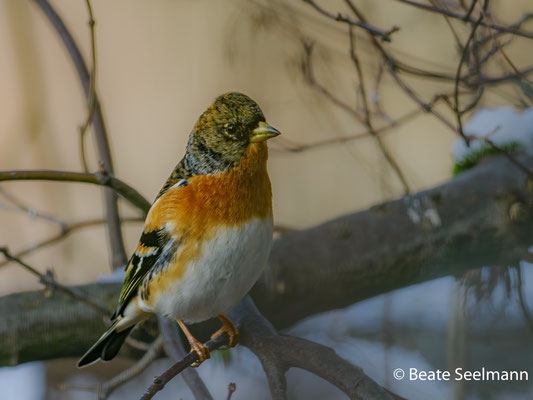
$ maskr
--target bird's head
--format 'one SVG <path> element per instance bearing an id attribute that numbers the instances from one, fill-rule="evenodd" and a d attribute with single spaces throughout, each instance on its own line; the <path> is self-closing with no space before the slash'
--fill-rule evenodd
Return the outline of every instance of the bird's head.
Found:
<path id="1" fill-rule="evenodd" d="M 280 132 L 268 125 L 261 110 L 255 101 L 243 94 L 235 92 L 231 92 L 219 96 L 215 100 L 200 117 L 195 125 L 191 138 L 191 143 L 196 151 L 202 152 L 214 161 L 228 165 L 234 165 L 243 157 L 250 144 L 261 143 L 280 134 Z"/>

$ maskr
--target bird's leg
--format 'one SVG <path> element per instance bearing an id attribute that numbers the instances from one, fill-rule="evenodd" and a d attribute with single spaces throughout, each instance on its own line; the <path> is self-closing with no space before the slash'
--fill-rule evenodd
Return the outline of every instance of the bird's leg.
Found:
<path id="1" fill-rule="evenodd" d="M 187 338 L 191 346 L 191 350 L 195 351 L 198 356 L 198 361 L 192 364 L 193 367 L 197 367 L 205 360 L 210 358 L 210 352 L 207 346 L 202 343 L 195 338 L 190 332 L 183 320 L 176 320 Z"/>
<path id="2" fill-rule="evenodd" d="M 237 329 L 230 320 L 221 314 L 216 317 L 221 320 L 223 324 L 223 326 L 211 336 L 212 339 L 224 333 L 227 333 L 229 337 L 229 346 L 234 347 L 238 343 L 239 337 L 239 333 Z"/>

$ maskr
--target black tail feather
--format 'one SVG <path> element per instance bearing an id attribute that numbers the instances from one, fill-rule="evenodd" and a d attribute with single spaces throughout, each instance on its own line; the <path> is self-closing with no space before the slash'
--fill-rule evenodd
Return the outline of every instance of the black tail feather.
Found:
<path id="1" fill-rule="evenodd" d="M 120 332 L 116 332 L 115 329 L 118 319 L 109 328 L 100 338 L 81 358 L 78 363 L 78 367 L 82 367 L 92 363 L 100 359 L 106 361 L 113 359 L 117 354 L 126 338 L 134 326 L 129 327 Z"/>

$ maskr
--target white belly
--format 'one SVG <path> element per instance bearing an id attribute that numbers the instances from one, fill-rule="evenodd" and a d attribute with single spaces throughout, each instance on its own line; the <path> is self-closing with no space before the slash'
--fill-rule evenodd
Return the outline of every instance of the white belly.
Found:
<path id="1" fill-rule="evenodd" d="M 237 228 L 221 228 L 210 242 L 204 244 L 200 257 L 188 265 L 182 279 L 170 287 L 165 293 L 158 297 L 154 305 L 156 313 L 191 322 L 198 322 L 211 318 L 228 311 L 242 299 L 251 288 L 259 277 L 267 261 L 271 249 L 273 228 L 271 219 L 265 220 L 255 219 Z"/>

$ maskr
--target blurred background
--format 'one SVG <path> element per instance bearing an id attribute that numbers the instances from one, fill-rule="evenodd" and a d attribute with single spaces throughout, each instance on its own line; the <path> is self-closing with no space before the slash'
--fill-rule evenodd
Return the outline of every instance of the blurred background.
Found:
<path id="1" fill-rule="evenodd" d="M 397 80 L 366 30 L 354 27 L 351 38 L 348 25 L 335 20 L 337 12 L 359 21 L 344 1 L 219 0 L 91 1 L 95 17 L 96 87 L 107 127 L 115 174 L 151 201 L 184 152 L 189 132 L 200 114 L 219 93 L 238 90 L 258 101 L 269 123 L 284 134 L 270 144 L 269 171 L 273 186 L 274 218 L 281 231 L 306 229 L 329 220 L 444 183 L 471 152 L 460 139 L 454 106 L 455 95 L 472 108 L 461 114 L 465 134 L 480 135 L 501 129 L 494 141 L 501 147 L 518 142 L 522 151 L 529 151 L 533 136 L 532 87 L 524 72 L 532 64 L 531 39 L 480 27 L 479 54 L 461 49 L 471 34 L 472 25 L 393 0 L 354 0 L 370 24 L 389 34 L 390 43 L 374 37 L 398 63 L 416 71 L 430 71 L 451 79 L 399 72 L 404 86 Z M 533 397 L 533 333 L 523 315 L 523 304 L 533 304 L 531 267 L 525 261 L 519 266 L 498 266 L 418 284 L 300 321 L 287 332 L 329 345 L 385 387 L 409 399 L 529 399 Z M 81 171 L 80 129 L 87 117 L 87 99 L 69 55 L 56 32 L 35 1 L 0 0 L 0 170 L 47 169 Z M 105 213 L 101 188 L 74 182 L 0 182 L 0 244 L 15 253 L 34 247 L 72 223 L 89 222 L 61 240 L 25 255 L 23 259 L 43 273 L 50 268 L 59 283 L 71 285 L 90 283 L 112 271 L 105 226 L 99 221 Z M 9 399 L 94 399 L 95 394 L 87 390 L 132 364 L 126 358 L 78 372 L 72 358 L 0 368 L 0 379 Z M 228 382 L 238 383 L 233 399 L 270 398 L 260 364 L 248 350 L 239 347 L 232 351 L 230 360 L 215 359 L 198 369 L 215 398 L 226 398 Z M 446 369 L 467 353 L 471 369 L 529 369 L 528 382 L 397 382 L 392 375 L 394 368 Z M 86 1 L 58 0 L 51 2 L 71 33 L 91 69 L 91 36 Z M 531 0 L 493 0 L 485 18 L 506 27 L 524 19 L 518 29 L 533 32 Z M 347 398 L 330 384 L 306 372 L 289 371 L 289 398 Z M 0 295 L 42 288 L 40 281 L 16 264 L 0 259 Z M 140 377 L 113 392 L 109 399 L 136 398 L 169 363 L 161 358 Z M 84 139 L 88 171 L 97 171 L 100 164 L 91 126 Z M 489 84 L 455 85 L 459 62 L 464 65 L 461 72 L 478 78 L 516 76 Z M 143 224 L 140 220 L 123 224 L 126 253 L 133 251 Z M 419 2 L 464 16 L 471 3 L 453 0 Z M 181 379 L 176 379 L 156 398 L 193 398 Z M 122 199 L 118 204 L 122 217 L 139 220 L 139 212 Z M 404 87 L 410 88 L 439 115 L 424 112 Z M 483 13 L 479 4 L 470 13 L 474 21 Z"/>

